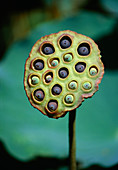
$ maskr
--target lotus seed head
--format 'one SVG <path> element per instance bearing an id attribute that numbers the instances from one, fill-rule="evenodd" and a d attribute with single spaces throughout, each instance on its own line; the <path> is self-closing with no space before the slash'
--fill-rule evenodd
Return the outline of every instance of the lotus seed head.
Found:
<path id="1" fill-rule="evenodd" d="M 69 88 L 73 90 L 77 88 L 77 82 L 73 81 L 69 83 Z"/>
<path id="2" fill-rule="evenodd" d="M 90 90 L 92 86 L 90 82 L 86 81 L 88 82 L 84 82 L 83 85 L 82 85 L 85 90 Z"/>
<path id="3" fill-rule="evenodd" d="M 97 74 L 98 70 L 94 67 L 93 67 L 91 68 L 90 69 L 90 75 L 93 76 Z"/>
<path id="4" fill-rule="evenodd" d="M 72 61 L 72 55 L 71 54 L 67 54 L 65 55 L 64 56 L 64 61 L 68 62 Z"/>
<path id="5" fill-rule="evenodd" d="M 37 76 L 32 76 L 31 78 L 31 82 L 34 86 L 35 85 L 39 83 L 39 77 Z"/>
<path id="6" fill-rule="evenodd" d="M 24 83 L 24 87 L 29 100 L 32 105 L 45 115 L 52 118 L 57 118 L 65 116 L 67 112 L 77 108 L 83 102 L 84 98 L 90 97 L 98 90 L 98 86 L 103 76 L 104 72 L 104 68 L 98 47 L 92 39 L 86 36 L 79 34 L 69 30 L 64 30 L 66 31 L 61 31 L 57 33 L 46 35 L 36 42 L 31 51 L 25 65 Z"/>
<path id="7" fill-rule="evenodd" d="M 54 59 L 53 61 L 52 59 L 51 66 L 53 66 L 54 67 L 58 65 L 58 60 Z"/>
<path id="8" fill-rule="evenodd" d="M 73 95 L 72 95 L 68 94 L 70 95 L 66 95 L 65 100 L 66 103 L 72 103 L 74 99 Z"/>

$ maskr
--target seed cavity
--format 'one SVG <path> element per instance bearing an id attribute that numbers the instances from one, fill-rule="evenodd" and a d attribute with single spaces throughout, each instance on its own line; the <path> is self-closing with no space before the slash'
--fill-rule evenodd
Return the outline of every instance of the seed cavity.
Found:
<path id="1" fill-rule="evenodd" d="M 43 44 L 43 45 L 41 49 L 44 54 L 47 55 L 53 54 L 55 51 L 55 50 L 52 44 L 48 43 L 47 43 Z"/>
<path id="2" fill-rule="evenodd" d="M 87 43 L 82 43 L 78 46 L 77 50 L 78 54 L 82 56 L 86 56 L 89 55 L 90 51 L 90 45 Z"/>
<path id="3" fill-rule="evenodd" d="M 44 61 L 40 59 L 38 59 L 34 61 L 33 65 L 36 71 L 37 70 L 42 70 L 44 67 Z"/>
<path id="4" fill-rule="evenodd" d="M 47 106 L 50 112 L 52 112 L 56 111 L 56 110 L 58 106 L 58 104 L 56 100 L 51 100 L 49 101 Z"/>
<path id="5" fill-rule="evenodd" d="M 69 89 L 74 90 L 77 88 L 77 82 L 75 81 L 71 81 L 68 85 Z"/>
<path id="6" fill-rule="evenodd" d="M 98 68 L 96 66 L 92 66 L 89 70 L 89 72 L 91 76 L 95 76 L 98 72 Z"/>
<path id="7" fill-rule="evenodd" d="M 69 72 L 67 68 L 63 67 L 64 68 L 60 68 L 58 73 L 60 78 L 64 79 L 65 78 L 68 76 Z"/>
<path id="8" fill-rule="evenodd" d="M 85 70 L 86 66 L 86 63 L 82 62 L 78 62 L 75 66 L 75 70 L 79 73 L 81 73 Z"/>
<path id="9" fill-rule="evenodd" d="M 53 73 L 52 72 L 48 72 L 47 75 L 46 73 L 44 78 L 46 83 L 50 83 L 52 81 L 53 77 Z"/>
<path id="10" fill-rule="evenodd" d="M 39 83 L 39 77 L 37 76 L 32 76 L 31 79 L 31 84 L 35 85 Z"/>
<path id="11" fill-rule="evenodd" d="M 50 65 L 53 67 L 56 67 L 59 63 L 59 59 L 57 58 L 55 58 L 50 61 Z"/>
<path id="12" fill-rule="evenodd" d="M 62 87 L 58 84 L 57 84 L 53 86 L 52 90 L 52 94 L 55 95 L 59 95 L 62 91 Z"/>
<path id="13" fill-rule="evenodd" d="M 62 49 L 65 49 L 70 47 L 72 43 L 72 41 L 70 37 L 68 36 L 63 36 L 60 41 L 60 45 Z"/>
<path id="14" fill-rule="evenodd" d="M 73 57 L 72 58 L 72 54 L 68 53 L 70 54 L 65 54 L 64 57 L 63 57 L 65 62 L 69 62 L 72 61 Z"/>
<path id="15" fill-rule="evenodd" d="M 44 96 L 44 91 L 42 89 L 38 89 L 34 91 L 34 96 L 36 100 L 41 101 L 43 100 L 45 95 Z"/>
<path id="16" fill-rule="evenodd" d="M 89 90 L 92 88 L 92 84 L 88 81 L 84 82 L 82 86 L 84 88 L 82 89 Z"/>
<path id="17" fill-rule="evenodd" d="M 65 96 L 65 102 L 69 104 L 72 103 L 73 103 L 74 98 L 73 95 L 69 94 Z"/>

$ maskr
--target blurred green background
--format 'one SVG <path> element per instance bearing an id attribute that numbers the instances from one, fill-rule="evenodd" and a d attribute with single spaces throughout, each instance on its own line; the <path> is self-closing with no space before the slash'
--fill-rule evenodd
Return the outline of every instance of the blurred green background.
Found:
<path id="1" fill-rule="evenodd" d="M 20 169 L 24 168 L 49 170 L 53 169 L 64 170 L 68 170 L 68 114 L 63 118 L 56 120 L 49 119 L 31 106 L 26 96 L 23 85 L 24 67 L 25 62 L 34 43 L 43 36 L 56 32 L 69 29 L 78 33 L 84 34 L 93 38 L 100 48 L 103 62 L 105 66 L 105 74 L 99 87 L 99 91 L 91 98 L 84 101 L 81 107 L 77 108 L 76 133 L 77 157 L 78 167 L 81 169 L 114 169 L 118 168 L 118 95 L 118 64 L 117 60 L 118 56 L 117 52 L 118 46 L 118 0 L 68 0 L 62 0 L 58 1 L 54 0 L 37 0 L 39 1 L 30 2 L 26 4 L 22 1 L 18 2 L 13 1 L 3 2 L 0 8 L 1 19 L 0 34 L 1 39 L 0 44 L 0 159 L 1 165 L 4 169 L 8 166 L 12 168 Z"/>

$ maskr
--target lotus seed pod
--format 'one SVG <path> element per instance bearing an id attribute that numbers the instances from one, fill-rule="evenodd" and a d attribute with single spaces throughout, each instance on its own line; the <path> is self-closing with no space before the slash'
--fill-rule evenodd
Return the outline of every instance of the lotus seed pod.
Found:
<path id="1" fill-rule="evenodd" d="M 100 52 L 95 42 L 90 38 L 86 36 L 67 30 L 68 31 L 63 31 L 45 36 L 38 40 L 33 47 L 27 60 L 26 59 L 24 78 L 24 85 L 26 93 L 31 104 L 41 112 L 45 115 L 52 118 L 58 118 L 64 116 L 67 112 L 79 107 L 84 99 L 90 97 L 98 90 L 98 86 L 103 76 L 104 72 L 104 67 L 101 58 Z"/>

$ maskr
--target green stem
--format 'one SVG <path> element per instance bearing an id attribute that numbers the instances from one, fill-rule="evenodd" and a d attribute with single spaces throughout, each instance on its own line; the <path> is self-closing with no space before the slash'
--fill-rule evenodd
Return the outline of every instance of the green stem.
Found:
<path id="1" fill-rule="evenodd" d="M 76 129 L 75 131 L 76 127 L 75 125 L 76 119 L 76 109 L 69 112 L 69 169 L 72 170 L 76 170 Z"/>

